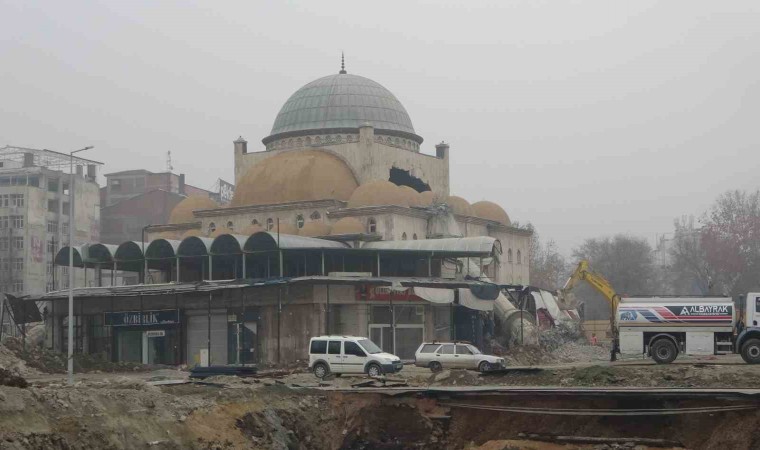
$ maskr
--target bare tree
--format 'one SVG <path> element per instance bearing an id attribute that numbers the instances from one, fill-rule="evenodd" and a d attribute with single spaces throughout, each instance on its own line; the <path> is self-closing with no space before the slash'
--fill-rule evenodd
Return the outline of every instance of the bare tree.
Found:
<path id="1" fill-rule="evenodd" d="M 663 268 L 665 272 L 665 285 L 667 293 L 687 295 L 692 294 L 707 295 L 712 293 L 713 283 L 716 274 L 708 262 L 706 253 L 702 243 L 702 231 L 695 227 L 693 217 L 683 217 L 674 221 L 674 236 L 668 251 L 669 261 Z"/>
<path id="2" fill-rule="evenodd" d="M 549 240 L 545 245 L 542 245 L 539 233 L 531 226 L 533 233 L 531 241 L 530 254 L 530 271 L 531 285 L 550 290 L 556 290 L 562 286 L 567 276 L 567 264 L 565 258 L 558 252 L 556 244 L 553 240 Z"/>

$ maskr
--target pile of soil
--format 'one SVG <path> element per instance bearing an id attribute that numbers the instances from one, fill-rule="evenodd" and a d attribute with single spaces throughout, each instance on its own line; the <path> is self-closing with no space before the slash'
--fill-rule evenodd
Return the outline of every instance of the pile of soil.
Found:
<path id="1" fill-rule="evenodd" d="M 27 381 L 23 377 L 19 376 L 8 370 L 0 367 L 0 385 L 22 388 L 27 388 L 29 385 Z"/>

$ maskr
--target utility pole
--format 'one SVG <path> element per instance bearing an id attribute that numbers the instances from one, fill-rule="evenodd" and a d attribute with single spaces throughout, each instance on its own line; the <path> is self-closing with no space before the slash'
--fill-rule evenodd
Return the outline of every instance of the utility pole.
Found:
<path id="1" fill-rule="evenodd" d="M 69 195 L 69 268 L 68 315 L 68 358 L 67 362 L 68 384 L 73 386 L 74 382 L 74 366 L 73 362 L 74 342 L 74 312 L 73 289 L 74 280 L 73 271 L 73 243 L 75 223 L 74 210 L 74 187 L 75 175 L 73 165 L 73 155 L 93 148 L 93 146 L 88 146 L 84 148 L 70 152 L 70 172 Z"/>

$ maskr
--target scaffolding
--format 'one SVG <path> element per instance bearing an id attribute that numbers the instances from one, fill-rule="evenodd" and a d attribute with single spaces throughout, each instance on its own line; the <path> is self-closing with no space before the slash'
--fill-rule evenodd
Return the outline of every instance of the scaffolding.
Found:
<path id="1" fill-rule="evenodd" d="M 72 155 L 51 150 L 43 149 L 36 149 L 6 145 L 5 147 L 0 148 L 0 160 L 12 162 L 18 164 L 18 167 L 28 167 L 33 166 L 42 167 L 66 173 L 70 173 L 70 168 L 72 160 Z M 95 165 L 100 166 L 104 163 L 80 157 L 73 156 L 73 166 Z"/>

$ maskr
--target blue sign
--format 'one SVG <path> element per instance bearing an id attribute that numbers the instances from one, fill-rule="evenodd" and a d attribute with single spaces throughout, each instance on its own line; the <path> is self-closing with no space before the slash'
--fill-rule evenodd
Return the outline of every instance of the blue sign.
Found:
<path id="1" fill-rule="evenodd" d="M 104 312 L 104 326 L 141 326 L 178 324 L 180 320 L 179 310 L 160 310 L 136 311 L 108 312 Z"/>

